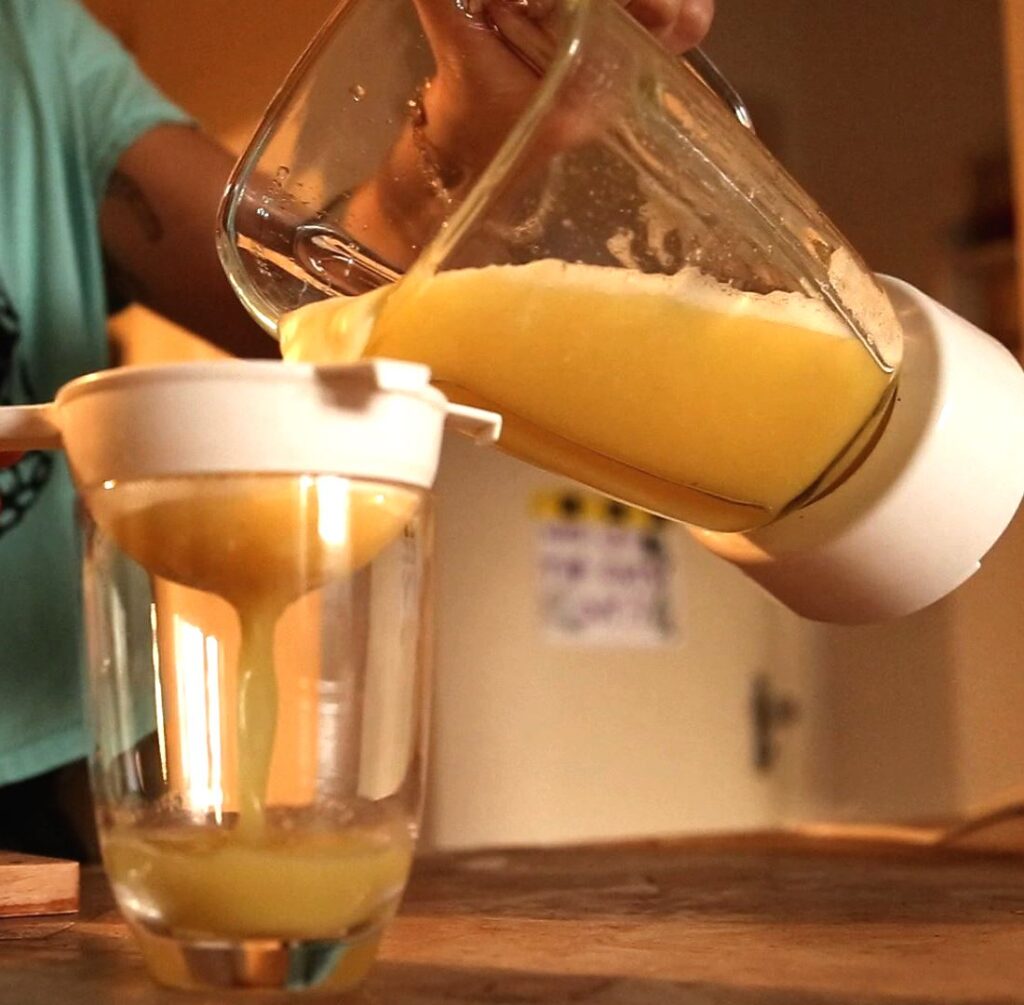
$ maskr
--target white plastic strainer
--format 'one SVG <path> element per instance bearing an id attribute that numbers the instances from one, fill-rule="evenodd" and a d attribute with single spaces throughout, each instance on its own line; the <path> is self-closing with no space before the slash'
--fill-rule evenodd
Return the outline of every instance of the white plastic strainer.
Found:
<path id="1" fill-rule="evenodd" d="M 77 487 L 83 491 L 109 480 L 124 481 L 180 476 L 250 473 L 287 474 L 321 473 L 399 483 L 430 490 L 434 484 L 445 425 L 461 429 L 484 442 L 494 442 L 500 431 L 500 418 L 493 413 L 452 404 L 430 384 L 430 369 L 418 364 L 386 360 L 372 360 L 345 366 L 318 366 L 266 361 L 220 361 L 118 369 L 79 378 L 62 387 L 51 404 L 0 408 L 0 450 L 65 449 Z"/>

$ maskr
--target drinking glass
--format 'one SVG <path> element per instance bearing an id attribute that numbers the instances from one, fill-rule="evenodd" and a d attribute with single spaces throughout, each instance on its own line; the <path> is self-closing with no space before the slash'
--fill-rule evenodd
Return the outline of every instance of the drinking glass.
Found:
<path id="1" fill-rule="evenodd" d="M 84 491 L 82 512 L 91 716 L 96 741 L 91 766 L 103 857 L 116 900 L 141 946 L 148 967 L 157 981 L 177 988 L 349 988 L 363 979 L 403 892 L 413 852 L 423 788 L 431 522 L 428 492 L 394 483 L 329 474 L 227 474 L 103 482 Z"/>

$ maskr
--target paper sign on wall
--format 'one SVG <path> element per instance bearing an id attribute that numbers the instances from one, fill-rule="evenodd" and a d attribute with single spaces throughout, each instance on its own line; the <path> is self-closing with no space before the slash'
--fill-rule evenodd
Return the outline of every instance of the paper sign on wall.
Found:
<path id="1" fill-rule="evenodd" d="M 671 591 L 672 565 L 664 520 L 592 493 L 574 491 L 542 494 L 535 498 L 534 513 L 537 519 L 539 602 L 543 631 L 548 640 L 564 644 L 628 647 L 650 647 L 666 644 L 676 636 Z"/>

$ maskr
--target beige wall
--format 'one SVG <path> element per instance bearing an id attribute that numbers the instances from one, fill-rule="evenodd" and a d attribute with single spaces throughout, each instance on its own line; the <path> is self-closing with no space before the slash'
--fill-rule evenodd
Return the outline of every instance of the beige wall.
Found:
<path id="1" fill-rule="evenodd" d="M 1008 117 L 1010 128 L 1010 142 L 1014 168 L 1014 189 L 1015 205 L 1024 206 L 1024 0 L 1002 0 L 1004 41 L 1008 98 Z M 1024 253 L 1020 252 L 1024 244 L 1024 228 L 1018 228 L 1017 247 L 1018 290 L 1024 290 Z M 1018 298 L 1019 322 L 1024 331 L 1024 295 Z"/>
<path id="2" fill-rule="evenodd" d="M 1006 116 L 1002 73 L 1001 16 L 998 0 L 770 0 L 720 0 L 708 48 L 738 88 L 764 117 L 768 137 L 785 163 L 876 270 L 897 275 L 932 293 L 943 283 L 952 234 L 966 212 L 970 189 L 969 160 L 1005 148 Z"/>
<path id="3" fill-rule="evenodd" d="M 536 564 L 536 525 L 529 516 L 533 493 L 566 483 L 492 451 L 454 439 L 445 450 L 438 500 L 439 646 L 428 839 L 445 847 L 571 841 L 655 834 L 769 827 L 790 816 L 800 760 L 788 752 L 777 771 L 763 777 L 753 771 L 749 705 L 751 679 L 759 672 L 772 672 L 781 688 L 790 686 L 786 626 L 792 619 L 735 570 L 706 553 L 680 529 L 672 535 L 676 568 L 674 611 L 680 627 L 679 639 L 659 649 L 567 647 L 545 641 L 540 624 Z"/>
<path id="4" fill-rule="evenodd" d="M 1024 799 L 1024 640 L 1024 514 L 1019 513 L 1007 534 L 991 553 L 982 570 L 956 597 L 954 644 L 956 655 L 955 703 L 958 709 L 958 779 L 962 805 L 975 809 L 1005 798 Z M 1014 162 L 1014 184 L 1016 205 L 1024 205 L 1024 0 L 1002 0 L 1008 98 L 1009 139 Z M 1024 252 L 1017 250 L 1018 290 L 1024 290 Z M 1024 296 L 1019 296 L 1020 324 L 1024 331 Z M 1018 228 L 1018 249 L 1024 247 L 1024 230 Z"/>
<path id="5" fill-rule="evenodd" d="M 1000 8 L 997 0 L 864 0 L 808 4 L 805 0 L 720 0 L 709 48 L 725 72 L 749 99 L 769 143 L 876 270 L 895 274 L 942 298 L 950 296 L 955 232 L 970 210 L 970 162 L 1006 146 L 1006 129 Z M 1014 727 L 1024 716 L 1024 691 L 1020 641 L 1021 565 L 1024 532 L 1018 528 L 987 560 L 981 573 L 958 595 L 917 616 L 891 626 L 851 629 L 804 626 L 797 630 L 800 659 L 819 696 L 811 744 L 813 765 L 807 810 L 832 817 L 883 818 L 943 815 L 982 800 L 1024 774 L 1024 731 Z"/>
<path id="6" fill-rule="evenodd" d="M 241 149 L 286 73 L 328 15 L 337 5 L 338 0 L 141 0 L 86 0 L 86 4 L 113 29 L 137 58 L 147 73 L 168 95 L 196 116 L 209 131 L 235 150 Z"/>
<path id="7" fill-rule="evenodd" d="M 981 572 L 958 592 L 955 599 L 952 643 L 956 670 L 952 699 L 957 711 L 957 764 L 960 804 L 970 810 L 1011 794 L 1024 799 L 1024 606 L 1024 513 L 1019 513 L 1010 530 L 985 561 Z"/>

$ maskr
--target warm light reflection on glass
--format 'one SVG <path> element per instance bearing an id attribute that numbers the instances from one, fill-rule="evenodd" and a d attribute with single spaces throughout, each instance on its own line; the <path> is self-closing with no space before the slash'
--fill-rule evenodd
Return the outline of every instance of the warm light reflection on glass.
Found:
<path id="1" fill-rule="evenodd" d="M 320 479 L 318 487 L 318 534 L 321 541 L 330 546 L 341 547 L 347 544 L 350 528 L 350 501 L 349 484 L 347 479 L 325 477 Z"/>
<path id="2" fill-rule="evenodd" d="M 166 783 L 168 779 L 166 728 L 164 713 L 164 702 L 160 670 L 160 657 L 157 630 L 157 618 L 156 603 L 150 603 L 151 648 L 154 676 L 155 705 L 157 724 L 157 735 L 161 767 L 161 778 Z"/>
<path id="3" fill-rule="evenodd" d="M 216 637 L 207 635 L 197 626 L 175 614 L 174 631 L 177 696 L 183 784 L 187 804 L 193 809 L 213 811 L 219 818 L 223 808 L 222 763 L 221 753 L 222 745 L 219 692 L 219 646 Z"/>
<path id="4" fill-rule="evenodd" d="M 206 665 L 205 669 L 208 730 L 207 737 L 209 746 L 210 784 L 210 791 L 213 796 L 211 803 L 217 822 L 221 822 L 224 799 L 222 761 L 220 696 L 219 692 L 220 668 L 219 660 L 220 652 L 218 639 L 213 636 L 205 636 Z"/>

